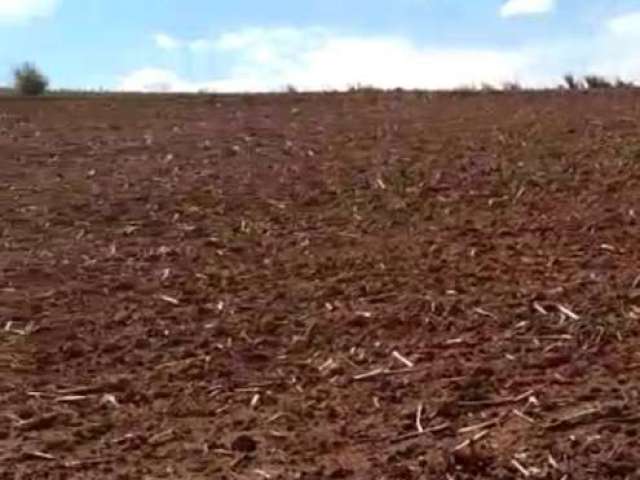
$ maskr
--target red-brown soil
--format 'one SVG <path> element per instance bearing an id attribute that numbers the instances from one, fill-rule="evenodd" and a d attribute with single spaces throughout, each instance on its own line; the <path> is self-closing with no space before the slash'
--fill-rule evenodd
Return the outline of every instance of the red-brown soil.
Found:
<path id="1" fill-rule="evenodd" d="M 640 455 L 640 92 L 448 94 L 380 93 L 206 97 L 109 97 L 30 100 L 4 99 L 0 102 L 0 479 L 459 479 L 638 479 Z"/>

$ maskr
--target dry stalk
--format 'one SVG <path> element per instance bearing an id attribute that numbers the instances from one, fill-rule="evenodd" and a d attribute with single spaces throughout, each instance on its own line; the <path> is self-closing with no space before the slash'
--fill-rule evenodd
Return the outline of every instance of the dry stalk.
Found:
<path id="1" fill-rule="evenodd" d="M 160 370 L 177 366 L 184 366 L 196 362 L 203 360 L 207 363 L 209 362 L 211 357 L 208 355 L 202 355 L 198 356 L 185 359 L 168 362 L 160 364 L 154 367 L 154 370 Z"/>
<path id="2" fill-rule="evenodd" d="M 552 468 L 559 471 L 563 470 L 560 467 L 560 466 L 555 459 L 550 453 L 548 456 L 548 462 Z"/>
<path id="3" fill-rule="evenodd" d="M 177 299 L 167 295 L 158 295 L 158 297 L 159 299 L 176 306 L 180 304 L 179 300 L 177 300 Z"/>
<path id="4" fill-rule="evenodd" d="M 525 414 L 519 410 L 517 409 L 513 409 L 512 412 L 513 414 L 531 424 L 535 424 L 536 422 L 533 418 Z"/>
<path id="5" fill-rule="evenodd" d="M 533 308 L 541 314 L 544 315 L 548 315 L 548 312 L 541 304 L 537 302 L 533 302 Z"/>
<path id="6" fill-rule="evenodd" d="M 37 417 L 28 420 L 22 421 L 17 425 L 20 430 L 27 431 L 38 430 L 48 428 L 54 424 L 59 418 L 59 413 L 50 413 L 52 414 L 47 414 Z"/>
<path id="7" fill-rule="evenodd" d="M 473 311 L 481 315 L 495 320 L 497 317 L 493 314 L 490 312 L 479 307 L 475 308 L 474 307 Z"/>
<path id="8" fill-rule="evenodd" d="M 488 428 L 492 427 L 498 424 L 506 417 L 508 413 L 504 413 L 491 420 L 478 424 L 458 429 L 457 433 L 461 434 L 468 433 L 479 430 L 484 430 Z"/>
<path id="9" fill-rule="evenodd" d="M 581 422 L 601 412 L 600 408 L 593 408 L 584 410 L 558 420 L 549 424 L 545 426 L 546 429 L 551 430 L 555 430 L 564 428 Z"/>
<path id="10" fill-rule="evenodd" d="M 480 432 L 473 437 L 464 441 L 458 445 L 453 449 L 453 453 L 463 449 L 476 443 L 488 435 L 490 432 L 489 430 L 485 430 L 481 432 Z"/>
<path id="11" fill-rule="evenodd" d="M 419 367 L 421 368 L 413 367 L 415 368 L 410 368 L 394 370 L 379 368 L 373 370 L 365 373 L 353 376 L 352 379 L 355 381 L 363 381 L 382 376 L 388 376 L 403 375 L 428 371 L 431 367 Z"/>
<path id="12" fill-rule="evenodd" d="M 406 434 L 391 438 L 391 443 L 397 443 L 405 441 L 411 439 L 417 438 L 424 435 L 432 433 L 437 433 L 445 430 L 450 427 L 450 423 L 446 422 L 442 424 L 431 428 L 425 429 L 422 431 L 414 432 Z M 383 438 L 377 440 L 388 440 L 388 436 Z"/>
<path id="13" fill-rule="evenodd" d="M 68 469 L 79 468 L 107 463 L 113 460 L 108 458 L 98 458 L 94 459 L 78 460 L 73 460 L 64 462 L 63 466 Z"/>
<path id="14" fill-rule="evenodd" d="M 489 400 L 469 401 L 458 401 L 457 403 L 461 406 L 499 406 L 517 403 L 524 400 L 529 398 L 534 393 L 534 390 L 530 390 L 518 396 L 500 399 Z"/>
<path id="15" fill-rule="evenodd" d="M 528 470 L 521 464 L 515 459 L 512 459 L 511 463 L 525 478 L 529 478 L 531 476 L 531 472 Z"/>
<path id="16" fill-rule="evenodd" d="M 416 414 L 416 427 L 418 432 L 421 433 L 425 430 L 424 429 L 422 425 L 422 419 L 423 405 L 422 403 L 418 405 L 418 406 Z"/>
<path id="17" fill-rule="evenodd" d="M 172 429 L 159 433 L 153 436 L 149 439 L 149 444 L 155 446 L 159 446 L 169 442 L 174 439 L 175 435 L 175 431 Z"/>
<path id="18" fill-rule="evenodd" d="M 54 394 L 62 396 L 79 395 L 84 395 L 101 393 L 109 387 L 102 385 L 98 385 L 96 386 L 83 386 L 68 388 L 69 389 L 57 390 Z"/>
<path id="19" fill-rule="evenodd" d="M 84 401 L 90 398 L 89 396 L 85 395 L 67 395 L 69 396 L 64 396 L 56 398 L 54 401 L 57 403 L 76 403 Z"/>
<path id="20" fill-rule="evenodd" d="M 557 309 L 563 314 L 571 319 L 575 321 L 580 320 L 580 316 L 578 315 L 568 308 L 560 304 L 556 304 Z"/>
<path id="21" fill-rule="evenodd" d="M 414 363 L 409 360 L 398 352 L 394 350 L 391 355 L 403 364 L 408 368 L 414 368 Z"/>
<path id="22" fill-rule="evenodd" d="M 56 457 L 50 454 L 44 453 L 46 452 L 36 451 L 27 451 L 23 453 L 26 457 L 35 459 L 51 461 L 56 460 Z"/>

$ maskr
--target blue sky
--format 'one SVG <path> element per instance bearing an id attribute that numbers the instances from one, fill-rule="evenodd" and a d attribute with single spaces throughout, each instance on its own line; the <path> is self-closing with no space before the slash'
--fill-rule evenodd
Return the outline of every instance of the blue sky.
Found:
<path id="1" fill-rule="evenodd" d="M 435 88 L 515 81 L 535 86 L 551 85 L 567 72 L 594 73 L 640 80 L 640 0 L 217 0 L 0 0 L 0 82 L 9 83 L 11 68 L 25 60 L 36 62 L 50 77 L 55 87 L 142 90 L 276 90 L 291 85 L 304 89 L 344 88 L 357 83 L 385 87 L 412 87 Z"/>

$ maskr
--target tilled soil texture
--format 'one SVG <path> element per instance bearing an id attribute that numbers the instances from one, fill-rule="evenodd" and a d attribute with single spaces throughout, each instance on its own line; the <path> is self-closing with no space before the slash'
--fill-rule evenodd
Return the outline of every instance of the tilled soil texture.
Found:
<path id="1" fill-rule="evenodd" d="M 615 92 L 438 94 L 360 92 L 312 95 L 54 98 L 39 100 L 3 99 L 0 105 L 0 479 L 379 479 L 637 479 L 640 462 L 640 229 L 640 92 Z"/>

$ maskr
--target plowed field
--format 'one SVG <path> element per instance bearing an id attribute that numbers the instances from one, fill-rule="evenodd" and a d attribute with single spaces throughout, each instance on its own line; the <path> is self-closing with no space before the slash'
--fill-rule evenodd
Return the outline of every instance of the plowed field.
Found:
<path id="1" fill-rule="evenodd" d="M 0 101 L 0 479 L 358 479 L 632 479 L 640 471 L 640 92 L 622 91 L 585 93 L 435 94 L 357 92 L 348 94 L 237 96 L 137 96 Z"/>

